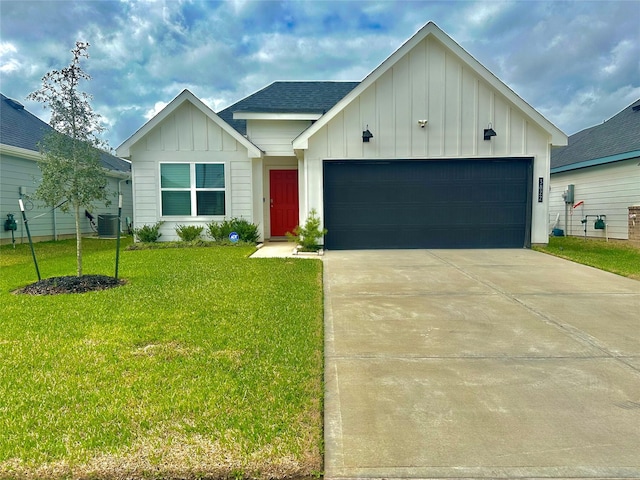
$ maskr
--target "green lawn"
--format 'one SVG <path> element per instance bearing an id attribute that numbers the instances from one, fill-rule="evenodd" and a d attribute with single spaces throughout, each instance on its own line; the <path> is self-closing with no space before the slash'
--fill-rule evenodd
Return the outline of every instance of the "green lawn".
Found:
<path id="1" fill-rule="evenodd" d="M 0 316 L 0 478 L 218 478 L 310 476 L 322 469 L 322 263 L 314 260 L 248 259 L 253 247 L 219 247 L 121 251 L 119 272 L 125 286 L 98 292 L 49 296 L 16 295 L 10 292 L 38 280 L 27 244 L 0 247 L 0 296 L 2 312 Z M 35 244 L 42 277 L 73 275 L 75 267 L 75 240 Z M 85 240 L 84 273 L 114 275 L 115 240 Z"/>
<path id="2" fill-rule="evenodd" d="M 577 237 L 550 237 L 548 246 L 542 247 L 537 245 L 534 249 L 590 266 L 631 278 L 640 279 L 640 248 L 627 243 L 589 239 L 585 239 Z"/>

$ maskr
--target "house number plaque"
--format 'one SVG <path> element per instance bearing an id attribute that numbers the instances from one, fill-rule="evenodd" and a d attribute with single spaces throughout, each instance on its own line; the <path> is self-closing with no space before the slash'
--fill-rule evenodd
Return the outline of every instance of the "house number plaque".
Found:
<path id="1" fill-rule="evenodd" d="M 543 201 L 543 195 L 544 181 L 543 177 L 539 177 L 538 186 L 538 203 L 542 203 Z"/>

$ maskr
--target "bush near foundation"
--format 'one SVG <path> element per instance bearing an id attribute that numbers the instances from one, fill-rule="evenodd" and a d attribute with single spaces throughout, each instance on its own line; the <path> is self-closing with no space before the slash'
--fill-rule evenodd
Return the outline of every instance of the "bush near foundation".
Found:
<path id="1" fill-rule="evenodd" d="M 199 239 L 201 235 L 204 228 L 203 226 L 196 226 L 192 225 L 188 226 L 182 225 L 177 225 L 175 228 L 176 233 L 182 241 L 191 242 Z"/>
<path id="2" fill-rule="evenodd" d="M 157 242 L 160 236 L 163 235 L 158 231 L 164 222 L 160 221 L 153 225 L 144 225 L 141 227 L 136 229 L 135 228 L 133 232 L 136 238 L 139 242 L 150 243 Z"/>
<path id="3" fill-rule="evenodd" d="M 229 235 L 233 232 L 237 233 L 240 241 L 254 244 L 259 241 L 259 234 L 257 225 L 250 222 L 245 219 L 239 218 L 234 218 L 220 222 L 213 222 L 207 225 L 209 236 L 215 240 L 221 242 L 229 240 Z"/>

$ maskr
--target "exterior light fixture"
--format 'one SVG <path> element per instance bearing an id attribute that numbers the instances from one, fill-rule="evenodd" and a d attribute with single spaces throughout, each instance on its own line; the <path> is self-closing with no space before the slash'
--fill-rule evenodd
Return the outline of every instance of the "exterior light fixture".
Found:
<path id="1" fill-rule="evenodd" d="M 495 131 L 493 130 L 492 125 L 490 122 L 488 125 L 488 128 L 484 129 L 484 140 L 490 140 L 492 136 L 493 137 L 497 135 Z"/>
<path id="2" fill-rule="evenodd" d="M 429 121 L 425 119 L 423 120 L 418 120 L 417 123 L 421 128 L 425 128 L 425 127 L 428 122 Z"/>
<path id="3" fill-rule="evenodd" d="M 363 132 L 362 135 L 362 139 L 364 143 L 368 143 L 373 136 L 373 134 L 369 131 L 368 126 L 368 124 L 366 128 Z"/>

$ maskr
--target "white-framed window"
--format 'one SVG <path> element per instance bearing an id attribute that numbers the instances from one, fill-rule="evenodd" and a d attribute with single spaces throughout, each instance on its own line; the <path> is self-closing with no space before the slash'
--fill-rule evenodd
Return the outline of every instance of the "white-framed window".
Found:
<path id="1" fill-rule="evenodd" d="M 224 216 L 226 211 L 225 203 L 226 197 L 225 163 L 160 163 L 160 170 L 161 211 L 163 216 Z"/>

